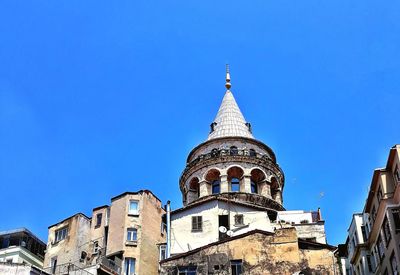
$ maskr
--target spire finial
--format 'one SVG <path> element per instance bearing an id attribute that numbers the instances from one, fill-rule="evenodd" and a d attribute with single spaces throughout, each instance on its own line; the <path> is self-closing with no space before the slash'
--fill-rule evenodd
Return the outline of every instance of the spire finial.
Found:
<path id="1" fill-rule="evenodd" d="M 228 91 L 231 88 L 230 77 L 229 64 L 226 64 L 226 81 L 225 86 Z"/>

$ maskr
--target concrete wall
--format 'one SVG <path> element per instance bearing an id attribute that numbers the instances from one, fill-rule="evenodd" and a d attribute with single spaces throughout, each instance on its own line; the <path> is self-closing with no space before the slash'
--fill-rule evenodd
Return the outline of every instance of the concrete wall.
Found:
<path id="1" fill-rule="evenodd" d="M 227 203 L 214 200 L 186 210 L 171 215 L 171 253 L 173 254 L 185 252 L 212 242 L 218 241 L 219 235 L 218 226 L 219 228 L 219 223 L 218 216 L 230 214 L 230 228 L 235 231 L 233 235 L 237 235 L 255 229 L 259 229 L 267 231 L 273 231 L 271 224 L 266 211 L 262 211 L 232 203 L 228 207 Z M 203 228 L 202 232 L 192 232 L 192 216 L 202 216 Z M 235 221 L 234 216 L 237 214 L 243 214 L 245 227 L 242 228 L 234 225 Z"/>

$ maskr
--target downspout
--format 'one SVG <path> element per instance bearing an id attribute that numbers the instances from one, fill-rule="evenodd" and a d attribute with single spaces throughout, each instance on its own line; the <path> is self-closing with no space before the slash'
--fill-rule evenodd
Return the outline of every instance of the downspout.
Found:
<path id="1" fill-rule="evenodd" d="M 168 258 L 170 257 L 171 241 L 171 225 L 170 214 L 171 210 L 170 206 L 170 202 L 168 199 L 167 203 L 166 208 L 167 221 L 166 219 L 167 225 L 167 241 L 166 254 L 166 258 Z"/>

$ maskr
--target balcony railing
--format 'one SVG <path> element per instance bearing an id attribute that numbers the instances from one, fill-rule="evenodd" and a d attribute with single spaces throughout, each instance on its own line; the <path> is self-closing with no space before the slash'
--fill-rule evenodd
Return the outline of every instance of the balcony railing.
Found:
<path id="1" fill-rule="evenodd" d="M 67 264 L 58 265 L 54 267 L 49 267 L 44 269 L 44 271 L 50 274 L 57 275 L 63 275 L 67 274 L 74 275 L 93 275 L 93 274 L 87 271 L 82 268 L 75 265 L 71 263 L 67 263 Z"/>

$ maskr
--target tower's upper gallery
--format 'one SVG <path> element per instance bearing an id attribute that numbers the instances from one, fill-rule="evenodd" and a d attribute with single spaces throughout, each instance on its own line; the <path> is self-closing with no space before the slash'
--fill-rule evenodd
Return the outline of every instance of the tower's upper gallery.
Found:
<path id="1" fill-rule="evenodd" d="M 230 90 L 231 86 L 230 79 L 229 67 L 227 66 L 226 78 L 226 82 L 225 86 L 227 89 L 219 109 L 216 117 L 211 125 L 211 131 L 209 135 L 207 140 L 224 137 L 239 137 L 254 138 L 251 132 L 251 127 L 250 123 L 246 123 L 245 119 L 241 112 L 231 91 Z"/>

